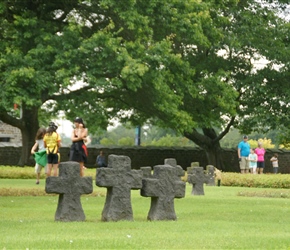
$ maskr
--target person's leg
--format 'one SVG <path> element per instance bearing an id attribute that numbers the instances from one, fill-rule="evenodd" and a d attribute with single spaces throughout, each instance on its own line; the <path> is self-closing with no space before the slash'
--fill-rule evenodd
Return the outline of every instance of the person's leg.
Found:
<path id="1" fill-rule="evenodd" d="M 48 168 L 47 164 L 44 168 L 45 174 L 47 175 Z"/>
<path id="2" fill-rule="evenodd" d="M 260 162 L 260 174 L 263 174 L 263 171 L 265 166 L 264 162 Z"/>
<path id="3" fill-rule="evenodd" d="M 246 157 L 245 159 L 245 172 L 246 174 L 249 173 L 249 168 L 250 170 L 249 165 L 250 167 L 250 162 Z"/>
<path id="4" fill-rule="evenodd" d="M 85 162 L 81 162 L 79 163 L 80 165 L 80 176 L 83 177 L 84 163 Z"/>
<path id="5" fill-rule="evenodd" d="M 59 162 L 58 158 L 59 160 L 58 154 L 53 154 L 53 176 L 58 176 L 58 168 Z"/>
<path id="6" fill-rule="evenodd" d="M 54 164 L 53 165 L 53 176 L 58 176 L 58 163 Z"/>
<path id="7" fill-rule="evenodd" d="M 40 180 L 40 173 L 37 173 L 37 179 L 36 184 L 39 184 Z"/>
<path id="8" fill-rule="evenodd" d="M 38 163 L 36 163 L 35 166 L 36 180 L 36 184 L 39 184 L 40 177 L 41 165 L 40 167 Z"/>
<path id="9" fill-rule="evenodd" d="M 244 174 L 245 172 L 246 165 L 246 161 L 245 157 L 242 157 L 239 163 L 240 165 L 241 174 Z"/>
<path id="10" fill-rule="evenodd" d="M 257 172 L 257 171 L 256 167 L 253 167 L 253 174 L 256 174 Z"/>
<path id="11" fill-rule="evenodd" d="M 48 163 L 47 166 L 47 177 L 51 176 L 52 166 L 54 166 L 50 163 Z"/>

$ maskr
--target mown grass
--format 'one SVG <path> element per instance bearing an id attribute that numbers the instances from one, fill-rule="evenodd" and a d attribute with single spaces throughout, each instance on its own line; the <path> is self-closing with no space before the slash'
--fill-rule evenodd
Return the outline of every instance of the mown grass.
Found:
<path id="1" fill-rule="evenodd" d="M 0 249 L 290 249 L 290 232 L 289 228 L 290 218 L 290 199 L 274 198 L 243 197 L 236 195 L 241 192 L 251 191 L 258 192 L 264 189 L 235 187 L 213 187 L 205 186 L 205 196 L 191 196 L 191 186 L 187 184 L 185 198 L 175 200 L 175 208 L 178 219 L 177 221 L 158 221 L 150 222 L 146 220 L 150 205 L 150 198 L 141 197 L 138 190 L 131 191 L 134 216 L 134 221 L 102 222 L 101 215 L 105 200 L 104 196 L 91 196 L 83 195 L 81 199 L 86 218 L 86 222 L 77 222 L 63 223 L 54 221 L 54 214 L 56 210 L 58 199 L 58 195 L 42 196 L 1 196 L 0 211 L 1 215 L 0 226 Z M 7 179 L 0 182 L 0 188 L 23 189 L 45 189 L 43 180 L 39 185 L 35 185 L 34 180 L 13 180 Z M 94 192 L 105 193 L 106 189 L 94 186 Z"/>

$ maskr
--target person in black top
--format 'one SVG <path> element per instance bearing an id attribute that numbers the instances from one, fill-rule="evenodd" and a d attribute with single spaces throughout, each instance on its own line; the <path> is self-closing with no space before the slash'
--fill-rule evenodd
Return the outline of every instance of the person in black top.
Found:
<path id="1" fill-rule="evenodd" d="M 88 131 L 84 123 L 82 118 L 77 117 L 74 121 L 74 124 L 75 128 L 72 132 L 71 136 L 72 144 L 70 150 L 70 155 L 69 160 L 71 161 L 75 161 L 80 163 L 80 176 L 83 176 L 84 163 L 86 163 L 88 154 L 87 149 L 85 143 L 87 139 Z"/>

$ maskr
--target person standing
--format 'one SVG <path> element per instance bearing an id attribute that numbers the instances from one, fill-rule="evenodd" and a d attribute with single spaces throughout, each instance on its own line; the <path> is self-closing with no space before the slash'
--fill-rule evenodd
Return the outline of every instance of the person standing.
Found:
<path id="1" fill-rule="evenodd" d="M 222 175 L 221 170 L 220 170 L 216 168 L 214 168 L 214 174 L 215 178 L 217 181 L 217 185 L 220 186 L 221 185 Z"/>
<path id="2" fill-rule="evenodd" d="M 254 150 L 255 149 L 250 149 L 250 153 L 248 158 L 249 160 L 249 165 L 250 171 L 252 174 L 256 174 L 257 164 L 257 156 Z"/>
<path id="3" fill-rule="evenodd" d="M 272 162 L 273 172 L 275 174 L 279 173 L 278 172 L 278 167 L 279 169 L 278 162 L 278 155 L 276 152 L 270 160 Z"/>
<path id="4" fill-rule="evenodd" d="M 46 158 L 46 155 L 43 138 L 46 133 L 46 129 L 44 128 L 39 128 L 36 134 L 35 140 L 35 144 L 33 146 L 31 150 L 31 153 L 34 157 L 36 161 L 35 167 L 36 179 L 36 184 L 39 184 L 40 180 L 40 175 L 42 167 L 46 168 L 45 169 L 45 175 L 47 172 L 47 159 L 45 159 L 43 161 L 44 156 Z M 42 162 L 40 161 L 42 158 Z M 36 156 L 38 155 L 39 157 Z"/>
<path id="5" fill-rule="evenodd" d="M 238 156 L 239 160 L 240 170 L 242 174 L 250 172 L 249 171 L 249 164 L 248 157 L 250 153 L 250 146 L 248 142 L 248 136 L 244 135 L 246 136 L 243 136 L 243 141 L 241 141 L 238 145 Z"/>
<path id="6" fill-rule="evenodd" d="M 53 169 L 53 176 L 57 176 L 58 174 L 58 168 L 59 160 L 58 151 L 60 147 L 61 139 L 59 135 L 56 131 L 58 127 L 56 126 L 54 122 L 50 122 L 49 126 L 45 135 L 43 139 L 44 143 L 44 147 L 46 148 L 47 158 L 47 163 L 48 161 L 47 168 L 48 166 L 47 172 L 47 176 L 51 176 L 51 172 Z"/>
<path id="7" fill-rule="evenodd" d="M 83 176 L 84 163 L 86 163 L 88 154 L 87 149 L 85 143 L 87 140 L 88 131 L 84 123 L 82 118 L 77 117 L 74 121 L 74 125 L 75 127 L 71 135 L 72 145 L 70 151 L 70 155 L 69 160 L 79 162 L 80 166 L 80 176 Z"/>
<path id="8" fill-rule="evenodd" d="M 264 166 L 265 168 L 264 160 L 264 156 L 266 151 L 265 150 L 262 146 L 262 142 L 258 142 L 258 146 L 255 150 L 255 154 L 256 153 L 258 157 L 257 164 L 257 170 L 258 174 L 263 174 Z"/>
<path id="9" fill-rule="evenodd" d="M 105 167 L 107 167 L 105 156 L 103 151 L 101 150 L 99 155 L 98 155 L 96 159 L 96 163 L 100 168 Z"/>

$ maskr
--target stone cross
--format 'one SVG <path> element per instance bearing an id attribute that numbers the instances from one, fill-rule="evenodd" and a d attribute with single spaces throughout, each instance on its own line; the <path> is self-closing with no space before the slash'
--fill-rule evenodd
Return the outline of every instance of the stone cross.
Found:
<path id="1" fill-rule="evenodd" d="M 204 173 L 204 171 L 203 167 L 192 166 L 187 168 L 187 182 L 193 185 L 192 192 L 191 194 L 194 195 L 204 195 L 204 183 L 208 183 L 208 179 Z"/>
<path id="2" fill-rule="evenodd" d="M 152 176 L 145 178 L 143 178 L 142 183 L 141 196 L 147 197 L 151 197 L 151 204 L 147 219 L 152 221 L 155 220 L 176 220 L 177 218 L 175 213 L 174 204 L 174 198 L 183 198 L 185 195 L 185 189 L 186 183 L 180 180 L 181 173 L 179 167 L 174 167 L 170 165 L 158 165 L 154 167 L 154 172 Z M 149 171 L 146 167 L 140 170 Z"/>
<path id="3" fill-rule="evenodd" d="M 211 165 L 207 165 L 206 168 L 207 185 L 208 186 L 215 186 L 215 167 Z"/>
<path id="4" fill-rule="evenodd" d="M 106 201 L 102 213 L 102 221 L 110 221 L 129 220 L 133 220 L 133 215 L 131 203 L 131 189 L 140 189 L 142 186 L 142 170 L 131 170 L 131 160 L 128 156 L 108 155 L 108 168 L 101 168 L 97 169 L 96 181 L 96 185 L 100 187 L 106 187 L 107 189 Z"/>
<path id="5" fill-rule="evenodd" d="M 177 165 L 176 159 L 172 158 L 168 158 L 164 160 L 164 165 L 169 165 L 175 168 L 176 170 L 176 175 L 180 177 L 184 176 L 185 174 L 185 172 L 180 165 Z"/>
<path id="6" fill-rule="evenodd" d="M 59 165 L 59 177 L 55 177 L 53 176 L 47 177 L 45 189 L 46 193 L 55 193 L 59 194 L 58 204 L 57 209 L 55 215 L 55 221 L 85 221 L 85 216 L 80 199 L 81 194 L 88 194 L 93 192 L 92 177 L 80 177 L 80 170 L 79 163 L 70 161 L 68 162 L 61 162 Z"/>

